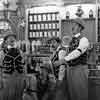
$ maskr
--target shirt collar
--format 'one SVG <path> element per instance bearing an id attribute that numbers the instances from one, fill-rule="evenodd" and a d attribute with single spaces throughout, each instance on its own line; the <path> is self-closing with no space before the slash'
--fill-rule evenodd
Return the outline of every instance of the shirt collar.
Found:
<path id="1" fill-rule="evenodd" d="M 77 38 L 81 35 L 80 33 L 77 33 L 77 34 L 73 36 Z"/>
<path id="2" fill-rule="evenodd" d="M 57 49 L 58 52 L 61 46 L 59 45 Z"/>

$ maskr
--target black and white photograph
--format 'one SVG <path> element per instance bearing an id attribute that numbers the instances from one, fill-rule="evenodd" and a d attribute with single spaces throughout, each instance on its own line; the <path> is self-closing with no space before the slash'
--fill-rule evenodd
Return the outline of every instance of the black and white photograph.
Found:
<path id="1" fill-rule="evenodd" d="M 100 0 L 0 0 L 0 100 L 100 100 Z"/>

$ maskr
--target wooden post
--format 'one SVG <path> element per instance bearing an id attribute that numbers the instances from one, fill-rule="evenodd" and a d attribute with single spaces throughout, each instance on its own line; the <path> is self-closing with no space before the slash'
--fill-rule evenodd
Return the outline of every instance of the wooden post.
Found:
<path id="1" fill-rule="evenodd" d="M 98 42 L 98 0 L 96 0 L 96 42 Z"/>
<path id="2" fill-rule="evenodd" d="M 29 9 L 27 9 L 26 12 L 26 27 L 25 25 L 26 29 L 25 27 L 26 31 L 25 29 L 25 36 L 26 46 L 26 50 L 27 54 L 29 51 L 29 47 L 28 49 L 29 45 L 28 34 L 28 15 Z M 26 7 L 25 6 L 25 8 L 26 8 Z"/>

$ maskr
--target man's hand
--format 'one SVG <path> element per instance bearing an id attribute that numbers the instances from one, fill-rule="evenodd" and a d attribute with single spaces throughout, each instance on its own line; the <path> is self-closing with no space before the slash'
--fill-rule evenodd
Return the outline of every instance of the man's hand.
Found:
<path id="1" fill-rule="evenodd" d="M 53 65 L 56 67 L 58 67 L 59 66 L 67 63 L 64 59 L 60 59 L 62 60 L 55 61 Z"/>
<path id="2" fill-rule="evenodd" d="M 56 79 L 54 75 L 53 74 L 49 74 L 49 81 L 53 83 L 56 83 Z"/>

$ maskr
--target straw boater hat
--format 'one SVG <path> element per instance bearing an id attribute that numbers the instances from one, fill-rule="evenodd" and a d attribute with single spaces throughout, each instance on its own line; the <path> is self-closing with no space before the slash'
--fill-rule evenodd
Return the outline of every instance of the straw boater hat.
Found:
<path id="1" fill-rule="evenodd" d="M 85 24 L 84 20 L 80 18 L 77 18 L 75 19 L 71 22 L 79 24 L 82 28 L 83 30 L 85 28 Z"/>
<path id="2" fill-rule="evenodd" d="M 16 40 L 17 37 L 15 36 L 17 35 L 12 32 L 12 31 L 8 31 L 4 34 L 6 34 L 4 37 L 4 41 L 5 41 L 9 38 L 7 37 L 13 36 Z"/>

